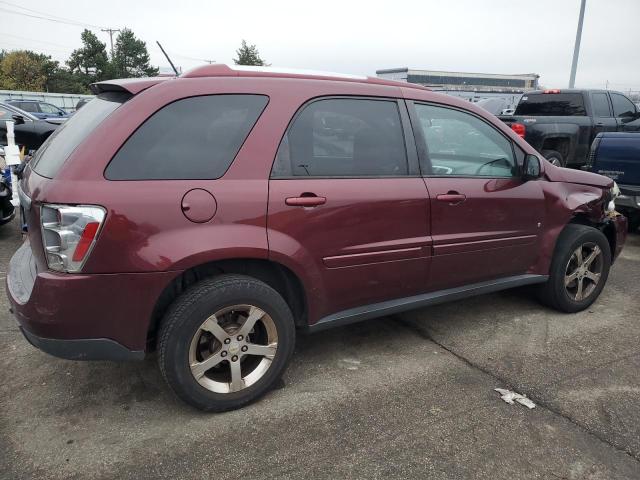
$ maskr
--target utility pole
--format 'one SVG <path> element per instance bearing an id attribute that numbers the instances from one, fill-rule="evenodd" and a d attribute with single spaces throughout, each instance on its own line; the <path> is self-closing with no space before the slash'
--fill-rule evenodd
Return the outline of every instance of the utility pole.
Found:
<path id="1" fill-rule="evenodd" d="M 108 32 L 110 36 L 111 55 L 113 59 L 114 52 L 113 41 L 113 34 L 117 32 L 120 32 L 120 29 L 114 29 L 108 28 L 106 29 L 101 29 L 102 32 Z"/>
<path id="2" fill-rule="evenodd" d="M 574 88 L 575 84 L 575 79 L 579 54 L 581 39 L 583 24 L 586 0 L 581 0 L 581 5 L 578 24 L 573 57 L 569 84 L 569 88 Z"/>

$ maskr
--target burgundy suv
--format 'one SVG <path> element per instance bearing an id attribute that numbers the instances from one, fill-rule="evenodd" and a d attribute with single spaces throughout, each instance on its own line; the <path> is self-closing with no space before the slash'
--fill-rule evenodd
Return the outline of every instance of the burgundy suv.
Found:
<path id="1" fill-rule="evenodd" d="M 296 330 L 316 330 L 516 286 L 538 284 L 543 302 L 568 313 L 584 309 L 598 297 L 626 237 L 626 220 L 612 209 L 614 182 L 599 175 L 552 166 L 497 118 L 470 103 L 416 86 L 370 78 L 253 70 L 214 65 L 198 68 L 179 77 L 117 80 L 92 85 L 97 96 L 51 136 L 26 169 L 20 196 L 29 226 L 28 240 L 12 258 L 7 283 L 12 309 L 28 341 L 46 352 L 66 359 L 140 359 L 157 347 L 161 372 L 178 396 L 202 410 L 219 411 L 236 408 L 264 394 L 283 373 L 293 353 Z"/>

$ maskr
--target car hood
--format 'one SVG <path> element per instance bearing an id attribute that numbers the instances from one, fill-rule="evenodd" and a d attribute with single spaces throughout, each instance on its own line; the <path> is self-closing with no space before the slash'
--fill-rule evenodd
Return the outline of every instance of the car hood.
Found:
<path id="1" fill-rule="evenodd" d="M 545 165 L 545 174 L 550 182 L 563 182 L 586 185 L 605 188 L 611 188 L 613 185 L 613 180 L 605 176 L 590 172 L 566 168 L 558 167 L 546 162 Z"/>

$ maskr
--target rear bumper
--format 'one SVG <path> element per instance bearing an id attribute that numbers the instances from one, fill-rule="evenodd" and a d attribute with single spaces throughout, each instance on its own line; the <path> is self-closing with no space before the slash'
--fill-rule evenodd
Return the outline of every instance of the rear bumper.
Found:
<path id="1" fill-rule="evenodd" d="M 178 272 L 137 273 L 133 274 L 65 274 L 48 271 L 38 271 L 29 243 L 25 242 L 11 259 L 6 281 L 7 295 L 13 312 L 26 338 L 35 346 L 48 353 L 62 358 L 94 360 L 125 360 L 142 358 L 146 349 L 148 329 L 156 302 L 164 288 Z"/>

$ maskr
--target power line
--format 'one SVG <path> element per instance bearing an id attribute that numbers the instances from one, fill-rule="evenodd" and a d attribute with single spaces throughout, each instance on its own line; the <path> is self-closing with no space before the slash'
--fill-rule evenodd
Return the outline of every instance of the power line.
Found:
<path id="1" fill-rule="evenodd" d="M 0 0 L 0 3 L 22 10 L 41 15 L 55 19 L 76 24 L 85 24 L 79 21 L 44 12 L 38 10 L 34 10 L 5 0 Z M 97 26 L 95 26 L 88 24 L 85 25 L 92 26 L 95 28 L 100 28 Z"/>
<path id="2" fill-rule="evenodd" d="M 73 46 L 59 44 L 52 42 L 37 40 L 31 38 L 19 36 L 20 35 L 11 34 L 3 32 L 0 32 L 0 36 L 7 36 L 22 40 L 29 42 L 41 43 L 42 44 L 65 48 L 65 49 L 74 50 L 78 47 L 71 47 Z"/>
<path id="3" fill-rule="evenodd" d="M 47 17 L 40 15 L 33 14 L 11 10 L 0 6 L 0 11 L 7 13 L 16 15 L 20 15 L 32 18 L 44 20 L 52 22 L 87 28 L 101 28 L 100 26 L 69 20 L 64 20 L 55 18 Z"/>

